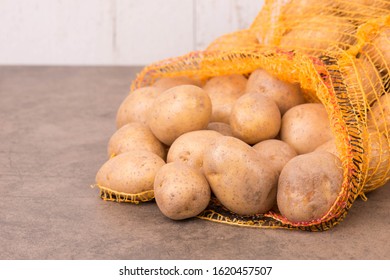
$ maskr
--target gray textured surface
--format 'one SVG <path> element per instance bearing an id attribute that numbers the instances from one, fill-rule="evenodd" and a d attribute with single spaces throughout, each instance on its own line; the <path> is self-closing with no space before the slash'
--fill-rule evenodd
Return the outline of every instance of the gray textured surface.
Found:
<path id="1" fill-rule="evenodd" d="M 98 196 L 98 190 L 88 187 L 93 184 L 96 172 L 106 159 L 106 145 L 110 136 L 115 130 L 115 115 L 120 103 L 127 93 L 131 81 L 139 68 L 24 67 L 0 67 L 0 255 L 0 259 L 390 259 L 390 217 L 390 187 L 384 187 L 370 194 L 368 202 L 356 201 L 346 220 L 332 230 L 320 233 L 311 233 L 296 231 L 245 228 L 214 223 L 197 219 L 175 222 L 162 216 L 153 202 L 140 205 L 120 204 L 102 201 Z"/>

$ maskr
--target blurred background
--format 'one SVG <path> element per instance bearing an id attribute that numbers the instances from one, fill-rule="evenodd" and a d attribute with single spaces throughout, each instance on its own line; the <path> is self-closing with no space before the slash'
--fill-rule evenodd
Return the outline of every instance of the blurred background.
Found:
<path id="1" fill-rule="evenodd" d="M 213 40 L 221 35 L 241 29 L 248 28 L 263 5 L 264 0 L 84 0 L 0 0 L 0 65 L 143 65 L 170 57 L 181 55 L 191 51 L 203 49 Z"/>

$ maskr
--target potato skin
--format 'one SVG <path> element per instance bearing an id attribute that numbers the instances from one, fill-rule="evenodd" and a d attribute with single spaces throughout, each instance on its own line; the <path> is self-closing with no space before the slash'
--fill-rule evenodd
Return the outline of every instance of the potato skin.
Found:
<path id="1" fill-rule="evenodd" d="M 243 215 L 249 215 L 268 212 L 275 203 L 278 174 L 264 161 L 258 156 L 254 149 L 242 141 L 236 138 L 227 136 L 223 136 L 216 139 L 214 143 L 206 150 L 204 157 L 204 172 L 212 190 L 219 201 L 227 208 L 231 211 Z"/>
<path id="2" fill-rule="evenodd" d="M 145 150 L 154 153 L 163 159 L 165 159 L 166 155 L 166 151 L 164 145 L 155 137 L 151 131 L 148 126 L 139 123 L 133 122 L 135 123 L 129 123 L 123 126 L 114 133 L 111 137 L 108 144 L 108 155 L 109 157 L 117 155 L 126 152 L 137 150 Z"/>
<path id="3" fill-rule="evenodd" d="M 292 146 L 297 153 L 300 154 L 308 153 L 314 151 L 319 146 L 334 137 L 333 136 L 325 107 L 319 103 L 306 103 L 293 107 L 283 116 L 280 136 L 282 140 Z"/>
<path id="4" fill-rule="evenodd" d="M 374 62 L 378 69 L 384 69 L 390 67 L 390 47 L 389 43 L 390 37 L 390 27 L 387 26 L 380 29 L 379 31 L 373 39 L 371 44 L 367 44 L 367 45 L 363 47 L 364 50 L 367 54 Z"/>
<path id="5" fill-rule="evenodd" d="M 153 190 L 154 179 L 157 172 L 165 163 L 161 158 L 153 153 L 146 151 L 133 151 L 131 152 L 124 153 L 110 159 L 104 163 L 97 173 L 96 178 L 96 183 L 101 186 L 115 191 L 130 194 L 137 194 L 146 191 Z"/>
<path id="6" fill-rule="evenodd" d="M 178 162 L 173 162 L 165 165 L 157 172 L 154 184 L 155 199 L 158 207 L 163 214 L 167 217 L 174 220 L 180 220 L 193 217 L 199 214 L 207 207 L 210 200 L 211 192 L 209 185 L 205 177 L 197 170 L 185 164 Z"/>
<path id="7" fill-rule="evenodd" d="M 373 130 L 382 131 L 380 132 L 390 131 L 390 97 L 388 93 L 386 93 L 379 98 L 378 102 L 374 103 L 370 109 L 367 113 L 368 117 L 367 121 L 369 129 Z"/>
<path id="8" fill-rule="evenodd" d="M 154 100 L 160 91 L 153 87 L 144 87 L 136 90 L 132 92 L 124 99 L 119 108 L 117 112 L 116 120 L 116 124 L 118 129 L 128 123 L 133 122 L 138 122 L 147 125 L 147 114 Z"/>
<path id="9" fill-rule="evenodd" d="M 259 93 L 247 93 L 239 98 L 234 105 L 230 117 L 230 123 L 233 135 L 238 138 L 249 144 L 254 144 L 260 141 L 276 137 L 279 132 L 281 124 L 281 115 L 278 107 L 272 99 Z"/>
<path id="10" fill-rule="evenodd" d="M 336 143 L 334 138 L 331 139 L 319 146 L 313 151 L 316 152 L 328 152 L 338 157 L 339 157 L 339 154 L 337 148 Z"/>
<path id="11" fill-rule="evenodd" d="M 285 166 L 280 174 L 277 195 L 277 205 L 282 215 L 292 222 L 309 222 L 322 217 L 328 211 L 335 201 L 341 189 L 343 178 L 343 173 L 341 161 L 337 157 L 330 153 L 326 152 L 317 152 L 298 156 L 290 160 Z"/>
<path id="12" fill-rule="evenodd" d="M 282 115 L 289 109 L 297 105 L 301 104 L 305 102 L 299 84 L 291 84 L 280 80 L 270 74 L 266 71 L 262 69 L 257 69 L 251 73 L 247 83 L 246 89 L 246 93 L 254 93 L 252 92 L 260 93 L 274 100 L 278 106 L 280 111 Z"/>
<path id="13" fill-rule="evenodd" d="M 231 127 L 229 124 L 220 122 L 210 122 L 207 127 L 208 130 L 212 130 L 218 132 L 223 135 L 226 136 L 233 136 L 232 129 L 231 131 Z"/>
<path id="14" fill-rule="evenodd" d="M 180 136 L 174 141 L 169 150 L 167 157 L 167 163 L 175 161 L 181 162 L 190 166 L 202 172 L 203 172 L 203 157 L 205 149 L 217 138 L 222 136 L 221 134 L 215 131 L 209 130 L 200 130 L 186 133 Z"/>
<path id="15" fill-rule="evenodd" d="M 281 140 L 274 139 L 270 139 L 258 143 L 252 147 L 258 152 L 258 153 L 261 158 L 265 160 L 270 164 L 274 166 L 274 169 L 279 173 L 279 175 L 286 163 L 297 155 L 296 151 L 289 145 Z"/>
<path id="16" fill-rule="evenodd" d="M 163 92 L 174 87 L 184 85 L 191 85 L 200 86 L 200 83 L 188 77 L 182 76 L 178 77 L 167 77 L 161 78 L 154 83 L 153 86 L 155 88 L 160 92 Z"/>
<path id="17" fill-rule="evenodd" d="M 245 93 L 245 91 L 247 80 L 243 75 L 235 74 L 228 75 L 213 77 L 207 82 L 203 88 L 209 95 L 211 100 L 212 106 L 212 111 L 211 122 L 223 122 L 228 124 L 231 111 L 233 105 L 236 100 Z"/>
<path id="18" fill-rule="evenodd" d="M 187 85 L 174 87 L 160 94 L 155 100 L 148 115 L 148 124 L 154 135 L 162 142 L 167 145 L 171 145 L 179 136 L 187 132 L 205 129 L 210 121 L 212 109 L 211 100 L 205 91 L 197 86 Z"/>

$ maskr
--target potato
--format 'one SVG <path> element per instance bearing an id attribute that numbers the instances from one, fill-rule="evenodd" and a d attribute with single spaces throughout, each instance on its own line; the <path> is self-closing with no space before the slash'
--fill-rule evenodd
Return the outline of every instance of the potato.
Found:
<path id="1" fill-rule="evenodd" d="M 376 65 L 380 69 L 389 69 L 390 67 L 390 27 L 387 26 L 380 29 L 376 35 L 372 40 L 372 42 L 366 44 L 363 49 Z"/>
<path id="2" fill-rule="evenodd" d="M 231 75 L 219 76 L 212 78 L 207 82 L 203 88 L 209 95 L 212 103 L 212 113 L 211 122 L 220 122 L 229 123 L 229 119 L 232 107 L 234 103 L 238 98 L 244 94 L 246 86 L 247 79 L 243 76 L 238 74 L 233 74 Z"/>
<path id="3" fill-rule="evenodd" d="M 210 121 L 212 110 L 211 100 L 205 91 L 197 86 L 189 85 L 182 85 L 170 89 L 158 95 L 153 103 L 148 115 L 148 124 L 153 133 L 159 140 L 167 145 L 171 145 L 179 136 L 187 132 L 205 129 Z"/>
<path id="4" fill-rule="evenodd" d="M 374 130 L 368 129 L 369 136 L 368 134 L 367 153 L 367 161 L 368 167 L 365 188 L 375 186 L 382 185 L 386 183 L 390 175 L 390 156 L 389 141 L 385 134 L 385 133 Z"/>
<path id="5" fill-rule="evenodd" d="M 239 98 L 233 106 L 230 118 L 230 123 L 233 135 L 238 138 L 249 144 L 254 144 L 260 141 L 273 138 L 277 135 L 280 129 L 281 121 L 281 115 L 278 107 L 272 99 L 259 93 L 247 93 Z"/>
<path id="6" fill-rule="evenodd" d="M 349 65 L 345 67 L 345 72 L 343 75 L 349 91 L 350 93 L 355 95 L 359 102 L 368 102 L 369 105 L 378 98 L 383 92 L 382 83 L 381 77 L 374 64 L 370 62 L 367 58 L 361 58 L 359 59 L 355 59 L 353 64 Z M 364 93 L 365 99 L 362 98 Z"/>
<path id="7" fill-rule="evenodd" d="M 178 162 L 173 162 L 165 165 L 157 172 L 154 184 L 155 199 L 158 207 L 163 214 L 169 218 L 176 220 L 180 220 L 196 216 L 202 212 L 208 205 L 210 200 L 211 194 L 210 188 L 208 183 L 204 176 L 197 170 L 185 164 Z"/>
<path id="8" fill-rule="evenodd" d="M 167 163 L 171 162 L 176 161 L 184 163 L 202 172 L 203 168 L 203 160 L 204 150 L 217 138 L 222 136 L 221 134 L 215 131 L 209 130 L 200 130 L 186 133 L 177 138 L 173 143 L 170 148 L 167 157 Z"/>
<path id="9" fill-rule="evenodd" d="M 203 162 L 203 170 L 213 192 L 217 198 L 225 207 L 231 211 L 241 215 L 248 215 L 264 213 L 270 210 L 275 203 L 278 173 L 271 168 L 267 161 L 261 159 L 255 150 L 244 142 L 236 138 L 227 136 L 221 136 L 214 141 L 205 152 Z"/>
<path id="10" fill-rule="evenodd" d="M 136 194 L 147 191 L 153 190 L 153 185 L 156 173 L 165 163 L 161 158 L 153 153 L 146 151 L 142 151 L 134 151 L 121 154 L 108 160 L 99 170 L 96 176 L 96 183 L 100 186 L 119 192 L 130 194 Z"/>
<path id="11" fill-rule="evenodd" d="M 152 103 L 160 91 L 153 87 L 144 87 L 136 90 L 130 93 L 124 100 L 121 104 L 117 112 L 116 121 L 117 129 L 128 123 L 133 122 L 139 122 L 145 125 L 147 124 L 147 119 L 146 119 L 148 111 L 150 108 Z"/>
<path id="12" fill-rule="evenodd" d="M 207 127 L 208 130 L 211 130 L 216 131 L 225 136 L 233 136 L 232 131 L 230 125 L 225 123 L 219 122 L 210 122 Z"/>
<path id="13" fill-rule="evenodd" d="M 337 157 L 330 153 L 326 152 L 317 152 L 298 156 L 290 160 L 285 166 L 280 174 L 277 195 L 277 205 L 282 215 L 292 222 L 309 222 L 323 217 L 333 204 L 338 196 L 341 190 L 343 179 L 343 173 L 341 161 Z"/>
<path id="14" fill-rule="evenodd" d="M 294 26 L 285 34 L 283 36 L 280 41 L 279 47 L 286 50 L 302 50 L 310 54 L 320 53 L 332 46 L 338 46 L 345 49 L 356 41 L 354 35 L 356 32 L 355 26 L 347 19 L 339 16 L 329 15 L 319 15 L 315 14 L 311 18 L 307 18 Z"/>
<path id="15" fill-rule="evenodd" d="M 260 157 L 265 160 L 274 167 L 274 168 L 279 174 L 287 162 L 291 159 L 297 155 L 296 151 L 290 146 L 286 143 L 282 141 L 274 139 L 271 139 L 260 142 L 252 147 L 258 152 Z"/>
<path id="16" fill-rule="evenodd" d="M 281 140 L 289 144 L 298 154 L 302 154 L 312 152 L 319 146 L 332 138 L 333 136 L 325 107 L 321 104 L 317 103 L 305 103 L 291 108 L 282 118 L 281 132 L 280 134 Z"/>
<path id="17" fill-rule="evenodd" d="M 390 98 L 389 94 L 385 94 L 380 97 L 378 102 L 374 103 L 367 113 L 368 115 L 367 123 L 369 128 L 375 130 L 382 132 L 386 132 L 388 136 L 390 132 Z"/>
<path id="18" fill-rule="evenodd" d="M 182 85 L 191 85 L 200 86 L 200 82 L 199 82 L 188 77 L 182 76 L 180 77 L 169 77 L 161 78 L 154 83 L 153 86 L 154 87 L 160 92 L 162 92 L 174 87 Z"/>
<path id="19" fill-rule="evenodd" d="M 266 96 L 272 98 L 277 104 L 282 115 L 289 109 L 297 105 L 304 103 L 305 101 L 301 92 L 299 84 L 293 84 L 282 81 L 271 75 L 263 69 L 258 69 L 252 72 L 248 80 L 246 88 L 246 93 L 252 93 L 254 92 L 261 93 Z"/>
<path id="20" fill-rule="evenodd" d="M 333 12 L 332 7 L 334 10 L 335 6 L 335 1 L 331 0 L 324 0 L 320 1 L 316 0 L 292 0 L 287 4 L 282 7 L 282 12 L 288 16 L 305 16 L 305 17 L 309 14 L 325 14 L 325 13 L 329 14 Z"/>
<path id="21" fill-rule="evenodd" d="M 319 146 L 313 151 L 316 152 L 328 152 L 340 158 L 339 153 L 337 149 L 336 143 L 334 138 L 331 139 Z"/>
<path id="22" fill-rule="evenodd" d="M 165 159 L 166 153 L 164 145 L 154 136 L 149 127 L 140 123 L 129 123 L 125 125 L 115 132 L 111 137 L 108 144 L 108 157 L 115 156 L 122 153 L 137 150 L 144 150 L 149 151 L 157 155 L 163 159 Z"/>

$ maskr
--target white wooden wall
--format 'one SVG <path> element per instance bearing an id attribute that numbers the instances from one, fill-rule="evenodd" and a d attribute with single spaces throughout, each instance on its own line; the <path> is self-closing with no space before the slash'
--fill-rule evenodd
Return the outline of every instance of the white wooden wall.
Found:
<path id="1" fill-rule="evenodd" d="M 205 48 L 212 40 L 221 35 L 248 27 L 262 7 L 264 0 L 0 0 L 0 65 L 135 65 L 142 65 L 170 57 L 181 55 L 193 50 Z"/>

